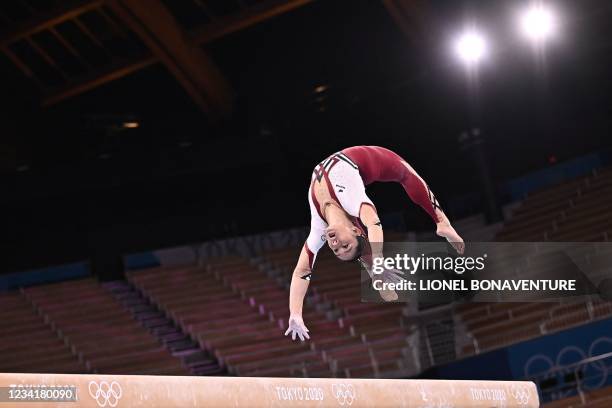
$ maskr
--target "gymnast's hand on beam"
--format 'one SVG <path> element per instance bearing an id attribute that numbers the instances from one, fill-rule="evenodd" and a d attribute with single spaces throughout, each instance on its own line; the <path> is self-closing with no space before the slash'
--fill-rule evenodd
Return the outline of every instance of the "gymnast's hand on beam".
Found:
<path id="1" fill-rule="evenodd" d="M 285 334 L 286 337 L 290 332 L 291 334 L 292 340 L 296 340 L 296 334 L 302 342 L 306 339 L 310 339 L 309 332 L 308 328 L 305 325 L 301 316 L 297 315 L 291 315 L 288 322 L 288 328 Z"/>
<path id="2" fill-rule="evenodd" d="M 383 283 L 394 283 L 396 284 L 401 282 L 405 280 L 404 275 L 406 274 L 402 271 L 401 271 L 393 269 L 387 269 L 385 268 L 383 272 L 379 275 L 378 274 L 378 278 L 382 280 Z"/>

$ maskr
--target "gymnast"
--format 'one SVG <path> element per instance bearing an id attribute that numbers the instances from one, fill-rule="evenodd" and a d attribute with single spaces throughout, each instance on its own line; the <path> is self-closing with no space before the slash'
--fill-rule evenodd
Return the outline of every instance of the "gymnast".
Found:
<path id="1" fill-rule="evenodd" d="M 345 149 L 332 155 L 316 166 L 313 172 L 308 194 L 311 216 L 310 232 L 303 247 L 292 276 L 289 299 L 290 317 L 285 335 L 291 334 L 293 341 L 297 336 L 303 341 L 310 338 L 302 317 L 303 301 L 307 290 L 318 251 L 326 242 L 337 258 L 343 261 L 360 261 L 374 280 L 375 278 L 368 266 L 373 258 L 382 256 L 383 230 L 374 205 L 365 192 L 365 186 L 375 182 L 396 182 L 401 184 L 411 200 L 423 208 L 436 224 L 436 234 L 446 239 L 460 255 L 464 250 L 464 242 L 451 225 L 428 186 L 409 164 L 397 154 L 385 148 L 374 146 L 357 146 Z M 401 281 L 397 271 L 389 271 L 387 275 L 376 278 L 386 281 Z M 380 296 L 387 301 L 397 300 L 398 296 L 394 291 L 379 291 Z"/>

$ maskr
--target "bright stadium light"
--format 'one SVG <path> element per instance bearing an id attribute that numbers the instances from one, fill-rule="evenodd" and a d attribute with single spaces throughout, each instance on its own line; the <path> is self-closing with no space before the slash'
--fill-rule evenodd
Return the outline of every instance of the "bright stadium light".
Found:
<path id="1" fill-rule="evenodd" d="M 127 129 L 131 129 L 138 128 L 140 125 L 140 123 L 136 121 L 126 121 L 123 123 L 123 127 Z"/>
<path id="2" fill-rule="evenodd" d="M 552 10 L 551 10 L 540 3 L 534 3 L 520 15 L 520 29 L 523 35 L 532 41 L 539 43 L 543 42 L 555 35 L 557 28 L 557 20 L 555 15 Z"/>
<path id="3" fill-rule="evenodd" d="M 484 37 L 474 29 L 472 29 L 464 32 L 458 37 L 454 44 L 454 50 L 457 55 L 466 65 L 471 66 L 477 65 L 485 56 L 487 52 L 487 45 Z"/>

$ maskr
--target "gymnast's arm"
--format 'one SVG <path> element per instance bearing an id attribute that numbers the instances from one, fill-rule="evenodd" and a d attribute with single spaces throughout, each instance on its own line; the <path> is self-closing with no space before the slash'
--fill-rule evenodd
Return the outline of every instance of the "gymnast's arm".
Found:
<path id="1" fill-rule="evenodd" d="M 285 336 L 291 334 L 292 340 L 296 340 L 296 335 L 303 341 L 310 338 L 308 329 L 303 322 L 302 313 L 303 303 L 309 284 L 311 269 L 309 252 L 308 254 L 307 244 L 305 244 L 302 249 L 299 259 L 292 276 L 290 289 L 289 304 L 290 314 L 287 331 L 285 332 Z"/>
<path id="2" fill-rule="evenodd" d="M 362 222 L 368 229 L 368 237 L 370 245 L 372 249 L 372 261 L 366 268 L 371 278 L 375 280 L 372 268 L 376 258 L 383 258 L 383 248 L 384 236 L 382 227 L 374 206 L 369 204 L 363 204 L 360 210 L 360 218 Z M 375 279 L 380 279 L 384 282 L 395 283 L 402 282 L 404 273 L 393 269 L 386 269 Z M 391 290 L 381 290 L 380 293 L 382 298 L 386 301 L 394 301 L 398 299 L 397 294 Z"/>
<path id="3" fill-rule="evenodd" d="M 301 252 L 296 266 L 293 273 L 291 281 L 290 290 L 289 307 L 291 315 L 302 315 L 303 302 L 309 285 L 311 270 L 309 263 L 309 257 L 307 252 L 306 245 L 304 245 Z"/>
<path id="4" fill-rule="evenodd" d="M 372 251 L 372 259 L 383 256 L 383 249 L 384 235 L 382 226 L 375 208 L 374 206 L 368 203 L 363 203 L 360 209 L 359 216 L 362 222 L 367 227 L 368 238 Z"/>

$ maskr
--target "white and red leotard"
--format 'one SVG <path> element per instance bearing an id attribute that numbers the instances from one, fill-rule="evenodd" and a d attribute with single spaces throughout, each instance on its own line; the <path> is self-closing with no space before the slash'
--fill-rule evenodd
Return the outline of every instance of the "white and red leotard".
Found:
<path id="1" fill-rule="evenodd" d="M 358 146 L 345 149 L 332 155 L 317 165 L 313 172 L 308 193 L 311 215 L 311 225 L 310 232 L 305 244 L 305 248 L 309 256 L 309 262 L 311 270 L 318 252 L 325 242 L 325 230 L 328 225 L 322 213 L 321 204 L 316 199 L 313 188 L 315 182 L 324 179 L 332 198 L 337 202 L 352 219 L 355 225 L 367 233 L 366 229 L 359 220 L 359 214 L 362 204 L 375 206 L 365 192 L 365 186 L 375 182 L 397 182 L 401 184 L 411 200 L 421 206 L 435 222 L 439 221 L 435 211 L 439 206 L 435 197 L 423 180 L 418 175 L 399 155 L 385 148 L 374 146 Z"/>

